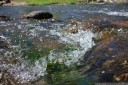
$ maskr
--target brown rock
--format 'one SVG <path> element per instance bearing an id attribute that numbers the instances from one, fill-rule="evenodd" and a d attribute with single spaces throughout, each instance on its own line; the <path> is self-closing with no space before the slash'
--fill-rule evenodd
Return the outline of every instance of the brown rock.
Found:
<path id="1" fill-rule="evenodd" d="M 121 28 L 128 28 L 128 21 L 114 21 L 116 22 L 111 22 L 112 24 L 117 26 Z"/>
<path id="2" fill-rule="evenodd" d="M 120 74 L 114 75 L 114 80 L 118 82 L 127 82 L 128 80 L 128 73 L 126 72 Z"/>
<path id="3" fill-rule="evenodd" d="M 0 84 L 3 85 L 19 85 L 8 72 L 4 71 L 3 73 L 1 70 L 0 75 Z"/>
<path id="4" fill-rule="evenodd" d="M 85 70 L 85 72 L 88 76 L 92 76 L 92 75 L 96 77 L 97 78 L 99 78 L 95 80 L 99 82 L 112 82 L 116 81 L 121 82 L 128 81 L 128 73 L 127 75 L 128 69 L 128 48 L 127 50 L 128 46 L 128 37 L 124 36 L 119 36 L 107 41 L 105 40 L 102 41 L 97 44 L 97 46 L 96 46 L 86 53 L 84 57 L 84 63 L 85 67 L 88 66 L 89 68 Z"/>
<path id="5" fill-rule="evenodd" d="M 4 16 L 0 16 L 0 20 L 2 20 L 8 17 Z"/>

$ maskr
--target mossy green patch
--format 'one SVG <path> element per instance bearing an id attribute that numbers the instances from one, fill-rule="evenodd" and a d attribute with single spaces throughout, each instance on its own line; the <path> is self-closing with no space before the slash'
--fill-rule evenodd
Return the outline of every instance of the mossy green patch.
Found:
<path id="1" fill-rule="evenodd" d="M 53 63 L 55 62 L 48 62 L 47 67 L 47 72 L 51 74 L 52 73 L 58 72 L 56 73 L 61 72 L 65 70 L 69 68 L 64 64 L 60 64 L 59 62 Z"/>
<path id="2" fill-rule="evenodd" d="M 50 54 L 51 49 L 45 48 L 43 49 L 45 50 L 40 51 L 39 52 L 37 48 L 36 50 L 36 46 L 35 48 L 31 48 L 25 51 L 23 56 L 28 60 L 31 62 L 36 62 L 34 61 L 38 60 L 43 57 L 48 56 L 49 52 Z"/>
<path id="3" fill-rule="evenodd" d="M 31 5 L 42 5 L 55 4 L 69 4 L 76 3 L 78 1 L 76 0 L 22 0 L 25 1 Z M 18 1 L 19 0 L 17 0 L 17 1 Z"/>
<path id="4" fill-rule="evenodd" d="M 68 70 L 65 69 L 61 71 L 53 73 L 50 73 L 48 74 L 46 79 L 49 79 L 47 80 L 49 84 L 56 85 L 64 84 L 67 85 L 77 85 L 77 83 L 79 80 L 79 79 L 83 77 L 76 69 L 72 68 L 68 68 Z"/>

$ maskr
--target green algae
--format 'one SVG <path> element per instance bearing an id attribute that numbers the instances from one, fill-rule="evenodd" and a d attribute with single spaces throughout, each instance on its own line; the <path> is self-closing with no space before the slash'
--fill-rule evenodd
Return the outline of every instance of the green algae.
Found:
<path id="1" fill-rule="evenodd" d="M 48 56 L 49 52 L 50 54 L 51 49 L 45 48 L 44 47 L 43 51 L 38 51 L 38 49 L 33 48 L 31 49 L 30 49 L 23 53 L 25 54 L 23 56 L 28 60 L 31 62 L 36 62 L 34 61 L 38 60 L 43 57 Z"/>
<path id="2" fill-rule="evenodd" d="M 77 67 L 76 66 L 72 67 L 70 67 L 70 68 L 63 64 L 61 64 L 57 62 L 58 63 L 52 63 L 48 64 L 47 70 L 48 74 L 47 76 L 46 74 L 46 82 L 48 78 L 48 83 L 54 85 L 59 85 L 61 83 L 67 85 L 77 85 L 77 81 L 75 80 L 78 80 L 83 77 L 82 76 L 77 70 Z"/>

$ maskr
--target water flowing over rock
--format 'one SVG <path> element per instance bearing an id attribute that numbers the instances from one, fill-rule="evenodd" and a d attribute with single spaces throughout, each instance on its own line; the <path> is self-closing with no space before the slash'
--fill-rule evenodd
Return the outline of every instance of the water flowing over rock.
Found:
<path id="1" fill-rule="evenodd" d="M 117 22 L 113 22 L 111 23 L 119 28 L 128 28 L 128 21 L 121 21 L 123 22 L 119 21 L 115 21 Z"/>
<path id="2" fill-rule="evenodd" d="M 113 39 L 107 41 L 107 40 L 99 42 L 96 47 L 93 48 L 85 54 L 84 59 L 85 69 L 86 71 L 84 72 L 88 74 L 88 76 L 92 76 L 97 80 L 95 81 L 102 82 L 123 82 L 121 81 L 126 82 L 128 79 L 127 72 L 128 68 L 127 70 L 128 61 L 127 57 L 128 53 L 127 54 L 128 50 L 128 37 L 120 36 Z"/>
<path id="3" fill-rule="evenodd" d="M 9 47 L 9 44 L 6 40 L 4 36 L 0 36 L 0 49 L 7 48 Z"/>
<path id="4" fill-rule="evenodd" d="M 49 12 L 38 11 L 35 11 L 31 12 L 28 14 L 23 16 L 26 18 L 29 19 L 31 18 L 36 19 L 49 19 L 53 17 L 53 15 Z"/>
<path id="5" fill-rule="evenodd" d="M 98 82 L 108 82 L 112 81 L 118 82 L 123 81 L 127 81 L 128 72 L 127 69 L 128 61 L 127 59 L 128 53 L 127 47 L 128 49 L 128 35 L 127 8 L 128 6 L 121 4 L 116 4 L 84 5 L 78 4 L 76 5 L 61 5 L 29 6 L 17 6 L 19 7 L 4 6 L 0 8 L 0 14 L 8 17 L 12 17 L 11 20 L 0 20 L 0 79 L 0 84 L 4 82 L 8 81 L 9 85 L 11 85 L 10 81 L 17 85 L 50 85 L 92 85 L 92 83 L 89 79 L 90 77 L 94 79 Z M 38 20 L 32 17 L 32 19 L 27 19 L 27 14 L 25 19 L 18 17 L 24 14 L 30 12 L 30 10 L 34 12 L 36 10 L 41 10 L 50 12 L 54 14 L 54 19 L 56 20 L 51 19 L 47 20 Z M 80 62 L 84 59 L 83 63 Z M 90 84 L 85 84 L 88 83 L 88 79 Z M 34 15 L 30 13 L 32 16 Z"/>
<path id="6" fill-rule="evenodd" d="M 0 70 L 0 85 L 20 85 L 17 83 L 16 82 L 12 77 L 10 74 L 5 71 L 1 72 Z"/>

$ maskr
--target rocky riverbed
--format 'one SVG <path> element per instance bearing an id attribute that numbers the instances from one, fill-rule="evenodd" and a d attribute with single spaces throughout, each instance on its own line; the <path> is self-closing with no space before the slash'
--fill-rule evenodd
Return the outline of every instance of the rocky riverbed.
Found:
<path id="1" fill-rule="evenodd" d="M 103 83 L 114 82 L 118 83 L 119 82 L 127 82 L 128 78 L 127 73 L 127 65 L 128 59 L 127 61 L 128 52 L 127 54 L 128 42 L 128 9 L 127 11 L 128 6 L 125 4 L 99 4 L 95 5 L 58 5 L 38 6 L 32 7 L 34 6 L 28 6 L 6 7 L 2 6 L 0 10 L 0 15 L 3 17 L 0 17 L 0 84 L 11 85 L 60 85 L 64 84 L 69 85 L 90 85 L 101 82 Z M 53 14 L 53 18 L 49 19 L 40 19 L 42 20 L 21 18 L 22 15 L 28 14 L 33 11 L 37 11 L 39 10 L 47 11 Z"/>

